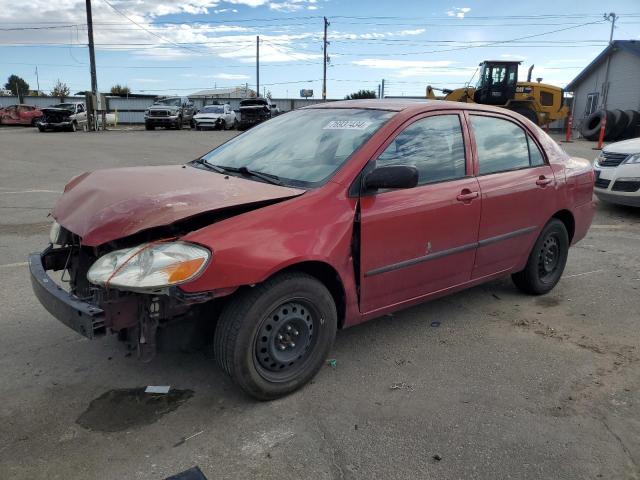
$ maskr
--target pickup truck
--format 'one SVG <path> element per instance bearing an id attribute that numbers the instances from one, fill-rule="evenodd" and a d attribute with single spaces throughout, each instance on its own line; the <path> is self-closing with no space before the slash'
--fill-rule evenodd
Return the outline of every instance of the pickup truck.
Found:
<path id="1" fill-rule="evenodd" d="M 153 130 L 158 126 L 169 128 L 181 129 L 186 124 L 193 128 L 194 124 L 193 118 L 196 112 L 194 103 L 188 97 L 170 97 L 157 100 L 146 110 L 144 115 L 145 121 L 145 130 Z"/>
<path id="2" fill-rule="evenodd" d="M 47 130 L 61 130 L 74 132 L 81 128 L 86 128 L 87 124 L 87 111 L 84 103 L 80 102 L 69 102 L 50 106 L 42 109 L 42 115 L 36 125 L 41 133 Z M 116 117 L 114 113 L 106 113 L 106 124 L 116 124 Z M 102 125 L 102 116 L 98 115 L 98 124 Z"/>
<path id="3" fill-rule="evenodd" d="M 240 103 L 239 111 L 240 113 L 240 120 L 238 126 L 238 130 L 245 130 L 266 120 L 270 119 L 273 115 L 273 108 L 269 99 L 261 97 L 244 99 Z"/>

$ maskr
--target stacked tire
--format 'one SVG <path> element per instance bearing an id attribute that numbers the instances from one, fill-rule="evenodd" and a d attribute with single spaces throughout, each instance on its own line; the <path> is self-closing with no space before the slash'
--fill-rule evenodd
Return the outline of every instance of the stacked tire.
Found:
<path id="1" fill-rule="evenodd" d="M 625 110 L 615 109 L 613 110 L 600 110 L 593 113 L 586 118 L 581 127 L 580 132 L 585 139 L 595 141 L 599 138 L 602 121 L 606 118 L 604 137 L 604 141 L 613 141 L 626 139 L 640 136 L 640 112 L 635 110 Z"/>

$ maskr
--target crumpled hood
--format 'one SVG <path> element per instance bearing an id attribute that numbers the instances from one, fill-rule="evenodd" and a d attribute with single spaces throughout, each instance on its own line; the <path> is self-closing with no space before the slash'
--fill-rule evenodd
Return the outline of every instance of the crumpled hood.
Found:
<path id="1" fill-rule="evenodd" d="M 227 208 L 289 198 L 302 194 L 304 190 L 279 186 L 222 174 L 189 166 L 176 165 L 170 166 L 122 168 L 101 170 L 81 174 L 68 183 L 52 214 L 61 225 L 81 238 L 84 245 L 95 246 L 151 228 L 167 225 L 202 213 L 222 210 Z"/>

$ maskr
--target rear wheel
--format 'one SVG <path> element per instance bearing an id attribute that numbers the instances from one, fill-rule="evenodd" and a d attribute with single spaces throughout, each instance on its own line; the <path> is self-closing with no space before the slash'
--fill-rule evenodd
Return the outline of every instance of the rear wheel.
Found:
<path id="1" fill-rule="evenodd" d="M 285 273 L 277 276 L 237 295 L 223 310 L 216 326 L 214 342 L 214 353 L 218 364 L 248 394 L 258 399 L 269 400 L 284 396 L 296 390 L 308 382 L 322 366 L 333 344 L 337 327 L 336 306 L 330 293 L 323 284 L 311 276 L 301 273 Z"/>
<path id="2" fill-rule="evenodd" d="M 564 270 L 568 256 L 569 242 L 567 230 L 563 222 L 554 218 L 542 230 L 531 252 L 526 265 L 523 270 L 512 275 L 512 279 L 517 287 L 523 292 L 534 295 L 539 295 L 547 293 L 554 288 L 560 279 Z"/>

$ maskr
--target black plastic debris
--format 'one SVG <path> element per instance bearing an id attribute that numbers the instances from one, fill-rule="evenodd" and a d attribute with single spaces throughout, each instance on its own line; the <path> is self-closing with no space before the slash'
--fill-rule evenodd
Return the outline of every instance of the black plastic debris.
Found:
<path id="1" fill-rule="evenodd" d="M 201 471 L 197 465 L 185 471 L 172 476 L 166 478 L 165 480 L 207 480 L 206 476 Z"/>

